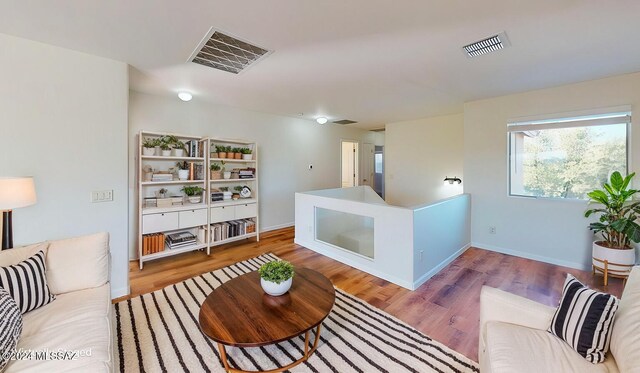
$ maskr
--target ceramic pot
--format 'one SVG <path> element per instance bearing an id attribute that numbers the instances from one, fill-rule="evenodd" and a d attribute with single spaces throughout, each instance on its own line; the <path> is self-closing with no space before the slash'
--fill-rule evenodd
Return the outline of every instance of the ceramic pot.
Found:
<path id="1" fill-rule="evenodd" d="M 155 148 L 151 148 L 143 147 L 143 155 L 146 156 L 154 156 L 155 154 Z"/>
<path id="2" fill-rule="evenodd" d="M 635 249 L 614 249 L 599 245 L 603 241 L 595 241 L 593 245 L 592 253 L 593 257 L 602 260 L 607 260 L 609 263 L 608 267 L 609 271 L 624 272 L 630 272 L 631 267 L 621 266 L 615 264 L 627 265 L 631 266 L 635 264 L 636 258 L 635 253 Z M 595 260 L 592 260 L 593 265 L 599 268 L 604 268 L 604 264 Z"/>
<path id="3" fill-rule="evenodd" d="M 178 170 L 178 176 L 179 180 L 188 180 L 189 176 L 189 170 Z"/>
<path id="4" fill-rule="evenodd" d="M 266 293 L 272 296 L 279 296 L 285 294 L 290 288 L 292 284 L 292 278 L 291 278 L 278 284 L 274 283 L 276 282 L 267 281 L 261 278 L 261 286 Z"/>
<path id="5" fill-rule="evenodd" d="M 235 159 L 242 159 L 243 154 L 241 153 L 235 153 Z"/>
<path id="6" fill-rule="evenodd" d="M 184 149 L 173 149 L 173 155 L 177 157 L 183 157 L 184 155 Z"/>
<path id="7" fill-rule="evenodd" d="M 196 204 L 201 202 L 201 196 L 189 196 L 188 199 L 189 202 L 193 204 Z"/>
<path id="8" fill-rule="evenodd" d="M 171 150 L 161 150 L 161 155 L 164 156 L 171 156 Z"/>
<path id="9" fill-rule="evenodd" d="M 226 179 L 230 179 L 231 177 L 231 173 L 230 171 L 227 171 L 223 172 L 223 178 Z"/>
<path id="10" fill-rule="evenodd" d="M 253 154 L 242 154 L 242 159 L 245 160 L 252 160 L 253 156 Z"/>
<path id="11" fill-rule="evenodd" d="M 217 153 L 219 158 L 223 158 L 221 159 L 227 158 L 227 153 L 225 152 L 219 152 Z"/>

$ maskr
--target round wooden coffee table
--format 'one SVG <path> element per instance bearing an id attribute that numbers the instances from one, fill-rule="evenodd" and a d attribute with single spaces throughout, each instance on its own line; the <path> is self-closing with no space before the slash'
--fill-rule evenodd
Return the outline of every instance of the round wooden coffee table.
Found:
<path id="1" fill-rule="evenodd" d="M 200 309 L 199 320 L 201 329 L 208 337 L 217 342 L 223 364 L 227 372 L 248 372 L 229 367 L 225 346 L 246 347 L 256 347 L 268 345 L 291 339 L 305 333 L 304 355 L 298 360 L 286 366 L 264 372 L 276 372 L 289 369 L 307 360 L 317 348 L 320 334 L 321 324 L 333 307 L 335 299 L 335 291 L 331 282 L 320 273 L 306 268 L 296 268 L 291 289 L 282 296 L 275 297 L 267 295 L 261 288 L 259 273 L 255 271 L 232 279 L 213 290 L 207 297 Z M 315 328 L 315 339 L 312 346 L 309 345 L 310 331 Z"/>

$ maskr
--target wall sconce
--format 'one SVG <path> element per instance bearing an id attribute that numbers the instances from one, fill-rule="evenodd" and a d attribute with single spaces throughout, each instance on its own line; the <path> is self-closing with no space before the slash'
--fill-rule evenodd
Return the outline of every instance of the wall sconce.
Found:
<path id="1" fill-rule="evenodd" d="M 455 183 L 457 184 L 461 184 L 462 182 L 462 180 L 460 178 L 454 177 L 453 178 L 445 177 L 444 182 L 444 184 L 450 184 L 450 185 Z"/>

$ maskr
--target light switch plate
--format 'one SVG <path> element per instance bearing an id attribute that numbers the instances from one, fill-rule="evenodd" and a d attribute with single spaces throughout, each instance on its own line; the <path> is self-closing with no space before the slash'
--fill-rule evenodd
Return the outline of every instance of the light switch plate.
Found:
<path id="1" fill-rule="evenodd" d="M 113 190 L 104 190 L 102 191 L 92 191 L 91 194 L 91 201 L 92 203 L 113 201 Z"/>

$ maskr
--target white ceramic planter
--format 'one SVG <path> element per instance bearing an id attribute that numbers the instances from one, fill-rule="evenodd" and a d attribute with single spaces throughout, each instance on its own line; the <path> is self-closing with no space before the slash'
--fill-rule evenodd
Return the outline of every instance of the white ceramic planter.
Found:
<path id="1" fill-rule="evenodd" d="M 171 156 L 171 150 L 161 150 L 161 155 L 164 156 Z"/>
<path id="2" fill-rule="evenodd" d="M 189 202 L 193 204 L 196 204 L 201 202 L 201 196 L 189 196 L 188 199 Z"/>
<path id="3" fill-rule="evenodd" d="M 155 154 L 155 148 L 151 148 L 143 147 L 143 155 L 146 156 L 154 156 Z"/>
<path id="4" fill-rule="evenodd" d="M 245 160 L 252 160 L 253 156 L 253 154 L 242 154 L 242 159 Z"/>
<path id="5" fill-rule="evenodd" d="M 226 179 L 230 179 L 231 175 L 231 172 L 230 171 L 227 171 L 223 172 L 223 178 Z"/>
<path id="6" fill-rule="evenodd" d="M 278 284 L 274 283 L 276 282 L 267 281 L 261 278 L 261 285 L 264 291 L 268 294 L 272 296 L 279 296 L 285 294 L 290 288 L 292 284 L 292 278 L 291 278 Z"/>
<path id="7" fill-rule="evenodd" d="M 157 146 L 153 149 L 155 150 L 155 154 L 156 156 L 160 156 L 162 154 L 162 150 L 161 150 L 160 146 Z"/>
<path id="8" fill-rule="evenodd" d="M 177 157 L 183 157 L 184 155 L 184 149 L 173 149 L 173 155 Z"/>
<path id="9" fill-rule="evenodd" d="M 610 263 L 607 268 L 611 271 L 622 272 L 630 272 L 631 267 L 619 266 L 614 264 L 634 265 L 636 260 L 635 249 L 620 250 L 608 248 L 600 245 L 596 242 L 594 242 L 592 252 L 593 258 L 597 258 L 601 260 L 606 260 Z M 599 268 L 604 268 L 604 264 L 592 259 L 593 265 Z"/>
<path id="10" fill-rule="evenodd" d="M 189 170 L 178 170 L 178 176 L 179 180 L 187 180 L 189 177 Z"/>

